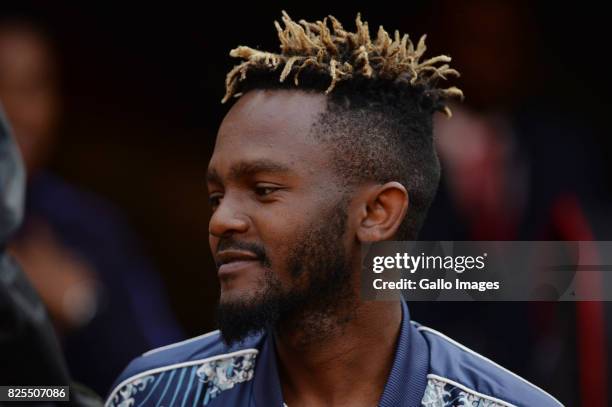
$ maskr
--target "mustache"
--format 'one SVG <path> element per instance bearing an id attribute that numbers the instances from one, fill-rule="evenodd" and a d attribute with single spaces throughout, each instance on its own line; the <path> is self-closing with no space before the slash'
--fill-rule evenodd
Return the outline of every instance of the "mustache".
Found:
<path id="1" fill-rule="evenodd" d="M 268 257 L 264 246 L 256 243 L 240 241 L 232 238 L 224 238 L 219 240 L 217 247 L 216 254 L 222 251 L 227 250 L 238 250 L 247 251 L 252 253 L 256 255 L 257 259 L 265 266 L 270 266 L 270 262 Z M 220 267 L 221 265 L 217 260 L 216 263 L 217 267 Z"/>

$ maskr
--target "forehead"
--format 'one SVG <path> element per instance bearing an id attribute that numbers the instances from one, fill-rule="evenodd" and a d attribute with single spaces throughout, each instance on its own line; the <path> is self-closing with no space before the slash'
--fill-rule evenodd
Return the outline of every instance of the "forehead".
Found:
<path id="1" fill-rule="evenodd" d="M 291 167 L 324 165 L 326 161 L 321 153 L 321 145 L 310 134 L 311 127 L 325 109 L 326 102 L 325 95 L 293 90 L 253 90 L 241 97 L 225 116 L 218 133 L 214 152 L 209 167 L 214 168 L 218 171 L 244 161 L 273 160 Z"/>
<path id="2" fill-rule="evenodd" d="M 4 75 L 26 75 L 41 72 L 52 69 L 53 62 L 50 49 L 44 38 L 39 34 L 32 30 L 26 27 L 14 26 L 0 27 L 0 72 Z"/>

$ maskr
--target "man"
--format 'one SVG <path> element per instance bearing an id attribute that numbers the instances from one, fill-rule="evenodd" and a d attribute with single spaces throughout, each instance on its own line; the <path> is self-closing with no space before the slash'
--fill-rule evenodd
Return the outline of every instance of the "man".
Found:
<path id="1" fill-rule="evenodd" d="M 462 93 L 457 88 L 439 89 L 436 82 L 459 73 L 445 64 L 450 58 L 442 56 L 423 61 L 424 38 L 415 46 L 406 36 L 390 38 L 381 27 L 375 40 L 371 40 L 367 24 L 357 17 L 357 32 L 347 32 L 334 17 L 315 23 L 295 22 L 284 12 L 284 28 L 276 24 L 282 46 L 280 55 L 238 46 L 230 55 L 246 60 L 227 74 L 225 102 L 232 96 L 241 96 L 222 121 L 208 171 L 208 185 L 213 212 L 209 228 L 211 249 L 217 261 L 221 292 L 218 314 L 219 331 L 150 351 L 131 363 L 115 384 L 106 405 L 307 406 L 444 406 L 474 405 L 499 406 L 552 406 L 561 404 L 538 388 L 435 331 L 412 323 L 405 301 L 367 302 L 359 299 L 360 251 L 365 242 L 415 239 L 436 191 L 440 170 L 432 139 L 432 116 L 435 111 L 450 113 L 444 101 Z"/>
<path id="2" fill-rule="evenodd" d="M 5 17 L 0 20 L 0 97 L 22 156 L 27 175 L 27 185 L 23 222 L 8 242 L 7 249 L 15 258 L 42 299 L 55 326 L 72 375 L 102 394 L 106 393 L 116 376 L 135 353 L 181 339 L 182 335 L 169 311 L 161 284 L 151 264 L 141 252 L 138 241 L 118 211 L 106 201 L 69 183 L 49 169 L 49 162 L 58 144 L 61 115 L 60 65 L 50 38 L 41 28 L 27 20 Z M 121 348 L 116 346 L 116 331 L 123 331 Z M 91 351 L 94 343 L 97 351 Z"/>
<path id="3" fill-rule="evenodd" d="M 0 264 L 0 350 L 0 382 L 4 385 L 24 386 L 23 384 L 49 386 L 70 386 L 70 402 L 62 402 L 67 405 L 93 407 L 102 405 L 102 399 L 87 388 L 71 380 L 60 346 L 51 323 L 39 296 L 18 264 L 6 251 L 7 244 L 20 226 L 24 213 L 25 187 L 25 172 L 23 163 L 2 108 L 0 108 L 0 186 Z"/>

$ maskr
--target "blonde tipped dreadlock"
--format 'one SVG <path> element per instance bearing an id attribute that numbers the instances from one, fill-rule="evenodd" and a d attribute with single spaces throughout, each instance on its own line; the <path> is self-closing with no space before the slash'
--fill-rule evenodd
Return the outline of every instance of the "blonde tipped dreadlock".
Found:
<path id="1" fill-rule="evenodd" d="M 337 19 L 332 16 L 314 23 L 301 20 L 296 24 L 284 10 L 282 19 L 285 29 L 275 20 L 275 25 L 280 41 L 281 54 L 260 51 L 246 46 L 240 46 L 230 51 L 230 56 L 246 60 L 233 68 L 226 77 L 226 93 L 222 101 L 224 104 L 231 96 L 238 97 L 242 94 L 237 92 L 239 83 L 245 80 L 248 72 L 252 70 L 274 71 L 282 67 L 279 79 L 282 83 L 292 74 L 295 85 L 299 85 L 299 74 L 307 68 L 330 75 L 331 82 L 325 93 L 329 94 L 339 82 L 359 76 L 374 79 L 382 79 L 414 86 L 421 86 L 429 89 L 427 95 L 439 104 L 439 110 L 451 117 L 451 112 L 444 102 L 451 98 L 463 98 L 463 92 L 455 87 L 441 89 L 435 87 L 439 80 L 459 76 L 459 72 L 449 67 L 450 57 L 442 55 L 420 62 L 426 50 L 425 40 L 426 36 L 422 36 L 415 47 L 408 35 L 400 36 L 399 31 L 395 31 L 393 40 L 381 25 L 375 40 L 370 37 L 368 23 L 361 20 L 360 13 L 356 18 L 356 33 L 346 31 Z M 331 30 L 327 25 L 331 21 Z"/>

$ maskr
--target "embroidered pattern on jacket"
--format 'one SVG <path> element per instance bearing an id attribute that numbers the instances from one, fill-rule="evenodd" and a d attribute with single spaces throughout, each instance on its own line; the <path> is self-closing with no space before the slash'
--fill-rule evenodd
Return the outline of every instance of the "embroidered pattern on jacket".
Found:
<path id="1" fill-rule="evenodd" d="M 466 391 L 458 387 L 442 381 L 429 378 L 424 396 L 421 402 L 422 407 L 472 407 L 476 406 L 481 407 L 507 407 L 507 406 Z"/>
<path id="2" fill-rule="evenodd" d="M 152 402 L 162 405 L 170 405 L 181 400 L 183 404 L 189 400 L 189 405 L 207 405 L 223 391 L 231 389 L 237 384 L 251 380 L 254 376 L 255 363 L 257 351 L 210 360 L 200 364 L 194 364 L 161 371 L 137 378 L 123 385 L 107 402 L 106 406 L 119 407 L 134 407 L 143 403 Z"/>
<path id="3" fill-rule="evenodd" d="M 203 402 L 206 405 L 223 391 L 233 388 L 237 384 L 253 379 L 256 354 L 252 353 L 236 357 L 211 361 L 202 365 L 197 369 L 196 374 L 201 382 L 207 384 L 206 391 Z"/>
<path id="4" fill-rule="evenodd" d="M 134 403 L 136 394 L 143 391 L 147 388 L 148 384 L 154 381 L 153 375 L 149 375 L 135 380 L 127 384 L 119 390 L 119 392 L 114 396 L 112 401 L 112 405 L 116 407 L 131 407 Z"/>

